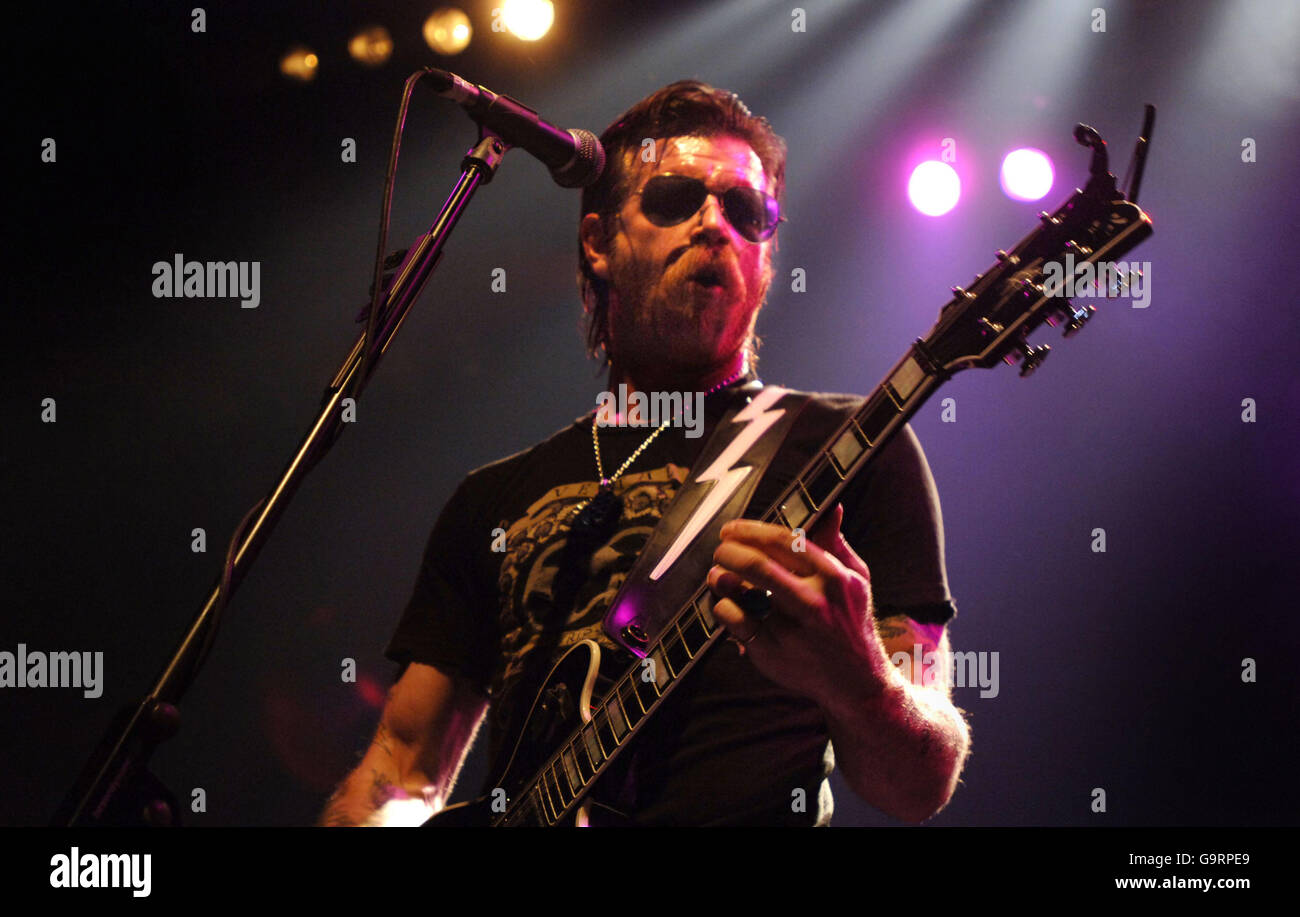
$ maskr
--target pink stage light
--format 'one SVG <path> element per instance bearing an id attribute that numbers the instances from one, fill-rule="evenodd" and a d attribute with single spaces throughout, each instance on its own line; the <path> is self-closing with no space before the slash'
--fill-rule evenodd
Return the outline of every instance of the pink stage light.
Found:
<path id="1" fill-rule="evenodd" d="M 922 213 L 929 216 L 940 216 L 952 210 L 957 203 L 961 193 L 960 180 L 956 172 L 950 165 L 933 160 L 921 163 L 914 169 L 908 183 L 908 196 L 913 206 Z"/>
<path id="2" fill-rule="evenodd" d="M 1000 179 L 1003 190 L 1011 198 L 1026 201 L 1035 201 L 1041 199 L 1051 190 L 1055 178 L 1050 158 L 1040 150 L 1029 148 L 1021 148 L 1008 153 L 1002 163 Z"/>

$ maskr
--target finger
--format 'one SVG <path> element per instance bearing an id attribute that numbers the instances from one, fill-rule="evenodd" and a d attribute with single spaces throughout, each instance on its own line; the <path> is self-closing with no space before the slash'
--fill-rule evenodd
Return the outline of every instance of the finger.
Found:
<path id="1" fill-rule="evenodd" d="M 713 604 L 712 613 L 715 619 L 721 622 L 735 639 L 743 644 L 755 638 L 763 626 L 761 622 L 751 621 L 737 604 L 729 598 L 723 598 Z"/>
<path id="2" fill-rule="evenodd" d="M 748 583 L 771 592 L 774 606 L 802 620 L 818 615 L 825 603 L 824 597 L 813 585 L 814 579 L 797 576 L 756 547 L 729 539 L 722 542 L 714 554 L 714 563 L 724 571 L 734 574 Z"/>
<path id="3" fill-rule="evenodd" d="M 707 577 L 707 584 L 719 598 L 729 598 L 736 599 L 752 585 L 736 574 L 728 571 L 723 567 L 715 565 L 709 569 Z"/>
<path id="4" fill-rule="evenodd" d="M 865 563 L 843 536 L 841 529 L 844 514 L 843 505 L 837 503 L 831 511 L 821 518 L 813 531 L 809 536 L 809 540 L 834 557 L 851 570 L 869 580 L 871 576 Z"/>
<path id="5" fill-rule="evenodd" d="M 760 551 L 797 576 L 809 576 L 820 575 L 828 577 L 839 575 L 843 572 L 824 549 L 811 541 L 800 529 L 792 531 L 781 526 L 749 520 L 733 520 L 722 527 L 720 534 L 725 545 L 728 541 L 745 545 Z"/>
<path id="6" fill-rule="evenodd" d="M 808 535 L 809 539 L 827 551 L 833 553 L 837 543 L 843 540 L 840 531 L 844 513 L 842 504 L 837 503 L 832 510 L 821 517 Z"/>

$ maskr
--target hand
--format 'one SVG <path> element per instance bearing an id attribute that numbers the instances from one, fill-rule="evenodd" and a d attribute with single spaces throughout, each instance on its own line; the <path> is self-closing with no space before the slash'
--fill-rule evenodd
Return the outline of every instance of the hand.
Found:
<path id="1" fill-rule="evenodd" d="M 714 555 L 715 566 L 709 571 L 708 584 L 720 598 L 712 610 L 765 676 L 784 687 L 811 698 L 827 709 L 836 699 L 870 697 L 883 691 L 891 668 L 875 629 L 868 568 L 839 532 L 844 510 L 837 504 L 796 551 L 794 535 L 782 526 L 741 519 L 727 523 L 721 531 L 722 540 Z M 750 586 L 771 591 L 772 612 L 762 623 L 745 614 L 735 600 Z"/>

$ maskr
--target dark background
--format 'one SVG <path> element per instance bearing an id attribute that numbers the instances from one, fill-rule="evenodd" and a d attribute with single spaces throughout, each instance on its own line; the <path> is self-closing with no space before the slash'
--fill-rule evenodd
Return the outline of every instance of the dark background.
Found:
<path id="1" fill-rule="evenodd" d="M 190 31 L 190 3 L 50 5 L 15 22 L 10 90 L 8 365 L 0 392 L 4 597 L 0 650 L 103 651 L 105 694 L 92 701 L 73 688 L 0 690 L 0 825 L 47 822 L 115 710 L 143 693 L 212 586 L 229 533 L 277 476 L 357 331 L 351 320 L 367 294 L 387 152 L 403 79 L 418 66 L 441 66 L 525 101 L 555 123 L 599 131 L 636 99 L 688 75 L 735 90 L 789 141 L 788 203 L 773 294 L 759 324 L 764 380 L 805 389 L 868 392 L 950 295 L 1084 180 L 1088 155 L 1069 138 L 1076 120 L 1099 128 L 1122 178 L 1146 101 L 1160 110 L 1141 200 L 1157 231 L 1132 257 L 1150 261 L 1151 307 L 1101 300 L 1096 321 L 1058 350 L 1029 382 L 1010 369 L 957 376 L 914 420 L 944 501 L 950 583 L 961 613 L 950 631 L 955 649 L 999 653 L 1000 694 L 957 689 L 975 738 L 961 788 L 935 825 L 1245 825 L 1294 823 L 1295 600 L 1290 585 L 1300 478 L 1286 443 L 1297 443 L 1294 304 L 1300 17 L 1293 2 L 1106 2 L 1107 32 L 1091 31 L 1093 2 L 806 2 L 807 32 L 791 32 L 791 6 L 771 3 L 558 2 L 552 34 L 532 46 L 489 30 L 491 3 L 466 5 L 477 33 L 466 53 L 441 59 L 418 36 L 432 3 L 206 3 L 207 33 Z M 368 740 L 393 669 L 381 654 L 411 588 L 434 515 L 467 470 L 531 444 L 592 406 L 603 381 L 583 358 L 575 284 L 577 194 L 554 186 L 538 163 L 516 150 L 473 204 L 434 279 L 360 402 L 358 420 L 305 484 L 232 604 L 207 667 L 183 704 L 184 730 L 155 757 L 155 771 L 184 798 L 203 787 L 208 811 L 186 816 L 195 825 L 309 824 Z M 389 248 L 403 247 L 431 221 L 476 133 L 455 105 L 417 94 L 403 146 Z M 180 251 L 188 259 L 261 261 L 262 302 L 153 298 L 151 265 Z M 906 175 L 954 137 L 964 198 L 948 217 L 923 218 L 905 202 Z M 1052 154 L 1058 183 L 1038 204 L 1009 201 L 996 185 L 1001 154 L 1023 144 Z M 383 23 L 397 42 L 393 60 L 371 71 L 347 59 L 346 37 L 365 24 Z M 278 56 L 298 42 L 322 56 L 320 76 L 303 86 L 278 75 Z M 836 825 L 890 824 L 837 782 Z M 796 266 L 808 272 L 806 294 L 781 281 Z M 477 754 L 462 775 L 461 793 L 479 785 Z M 957 423 L 940 422 L 940 398 L 956 398 Z M 57 164 L 39 162 L 43 137 L 57 140 Z M 359 682 L 340 681 L 342 658 L 357 660 Z M 44 397 L 57 399 L 57 424 L 39 420 Z M 508 292 L 489 291 L 494 267 L 507 269 Z M 208 553 L 190 552 L 193 528 L 207 530 Z M 358 163 L 339 161 L 345 137 L 357 140 Z M 1258 162 L 1241 162 L 1242 138 L 1256 139 Z M 1258 422 L 1242 423 L 1242 399 L 1256 399 Z M 1107 812 L 1091 812 L 1093 788 L 1106 790 Z M 1095 527 L 1106 529 L 1106 553 L 1089 549 Z M 1257 662 L 1258 682 L 1241 681 L 1245 657 Z"/>

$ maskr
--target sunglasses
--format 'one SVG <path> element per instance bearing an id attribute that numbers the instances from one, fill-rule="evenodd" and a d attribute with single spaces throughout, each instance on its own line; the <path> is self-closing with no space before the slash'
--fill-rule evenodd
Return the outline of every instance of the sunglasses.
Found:
<path id="1" fill-rule="evenodd" d="M 701 179 L 683 175 L 663 174 L 651 178 L 640 191 L 642 213 L 654 225 L 665 227 L 680 224 L 695 215 L 712 193 Z M 717 196 L 726 218 L 739 234 L 751 243 L 759 243 L 771 237 L 782 218 L 778 202 L 768 194 L 751 187 L 737 185 Z"/>

